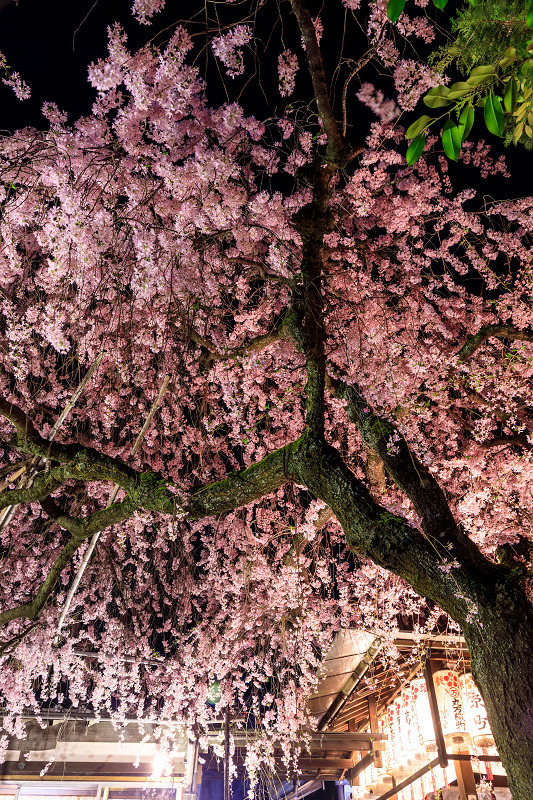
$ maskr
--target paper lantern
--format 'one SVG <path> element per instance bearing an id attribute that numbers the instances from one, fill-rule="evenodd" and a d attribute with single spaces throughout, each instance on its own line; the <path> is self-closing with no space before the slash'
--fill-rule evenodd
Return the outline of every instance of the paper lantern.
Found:
<path id="1" fill-rule="evenodd" d="M 402 720 L 402 701 L 400 695 L 395 698 L 392 704 L 394 709 L 393 714 L 393 725 L 395 732 L 397 747 L 397 758 L 393 765 L 395 776 L 401 776 L 409 772 L 407 761 L 408 748 L 405 724 Z"/>
<path id="2" fill-rule="evenodd" d="M 377 795 L 378 797 L 393 788 L 393 776 L 389 775 L 381 774 L 377 782 L 374 787 L 374 795 Z"/>
<path id="3" fill-rule="evenodd" d="M 422 748 L 435 749 L 435 737 L 428 696 L 426 683 L 424 678 L 416 679 L 411 682 L 411 695 L 419 746 Z"/>
<path id="4" fill-rule="evenodd" d="M 383 764 L 383 768 L 380 772 L 380 775 L 384 773 L 391 775 L 393 770 L 393 755 L 391 746 L 389 726 L 389 716 L 386 711 L 385 715 L 378 720 L 378 725 L 380 733 L 384 734 L 388 739 L 381 741 L 381 748 Z"/>
<path id="5" fill-rule="evenodd" d="M 387 732 L 388 736 L 387 747 L 388 754 L 387 758 L 387 762 L 389 765 L 387 770 L 389 774 L 394 774 L 397 766 L 401 760 L 401 754 L 398 730 L 398 726 L 395 723 L 395 704 L 390 704 L 387 708 L 386 712 L 387 720 Z"/>
<path id="6" fill-rule="evenodd" d="M 412 691 L 410 685 L 402 689 L 400 696 L 401 705 L 400 716 L 400 724 L 403 732 L 402 739 L 404 754 L 415 754 L 419 749 L 419 741 L 414 706 L 412 702 Z"/>
<path id="7" fill-rule="evenodd" d="M 418 780 L 411 784 L 412 794 L 413 800 L 424 800 L 424 792 L 421 780 Z"/>
<path id="8" fill-rule="evenodd" d="M 465 718 L 467 727 L 472 736 L 474 745 L 478 747 L 491 747 L 495 744 L 489 724 L 487 716 L 486 709 L 481 696 L 473 680 L 471 672 L 460 676 L 460 684 L 462 692 L 462 696 L 465 712 Z"/>
<path id="9" fill-rule="evenodd" d="M 471 742 L 471 738 L 466 729 L 466 725 L 461 690 L 458 673 L 450 669 L 434 672 L 433 677 L 443 733 L 447 744 L 454 743 L 463 743 L 467 744 Z"/>
<path id="10" fill-rule="evenodd" d="M 377 786 L 378 780 L 378 776 L 377 769 L 373 763 L 363 771 L 363 780 L 362 782 L 367 792 L 373 792 Z"/>

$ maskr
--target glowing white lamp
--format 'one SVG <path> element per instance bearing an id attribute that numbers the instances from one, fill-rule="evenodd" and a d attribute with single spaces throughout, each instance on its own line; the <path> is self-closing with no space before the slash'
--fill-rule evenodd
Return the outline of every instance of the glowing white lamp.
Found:
<path id="1" fill-rule="evenodd" d="M 435 736 L 427 690 L 426 681 L 422 678 L 417 678 L 411 682 L 411 694 L 419 745 L 422 748 L 434 750 L 436 746 L 435 741 Z"/>
<path id="2" fill-rule="evenodd" d="M 467 731 L 461 690 L 458 673 L 450 668 L 434 672 L 433 677 L 443 733 L 447 744 L 468 744 L 472 741 L 470 735 Z"/>
<path id="3" fill-rule="evenodd" d="M 465 716 L 467 727 L 471 734 L 475 746 L 482 747 L 492 747 L 495 743 L 488 721 L 486 709 L 479 691 L 475 685 L 471 672 L 460 676 L 460 684 L 465 712 Z"/>

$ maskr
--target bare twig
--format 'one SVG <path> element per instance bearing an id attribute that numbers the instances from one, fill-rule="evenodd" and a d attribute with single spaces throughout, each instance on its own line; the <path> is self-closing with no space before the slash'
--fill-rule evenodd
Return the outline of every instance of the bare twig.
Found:
<path id="1" fill-rule="evenodd" d="M 371 48 L 356 62 L 350 60 L 351 71 L 344 84 L 342 95 L 343 125 L 342 135 L 343 139 L 346 138 L 347 128 L 347 93 L 349 84 L 353 78 L 374 56 L 377 51 L 377 44 Z"/>

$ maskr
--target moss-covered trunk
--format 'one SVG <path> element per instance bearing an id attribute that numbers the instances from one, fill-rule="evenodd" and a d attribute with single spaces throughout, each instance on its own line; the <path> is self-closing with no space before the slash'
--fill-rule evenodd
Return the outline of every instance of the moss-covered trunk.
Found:
<path id="1" fill-rule="evenodd" d="M 471 654 L 473 674 L 485 701 L 489 719 L 502 762 L 508 774 L 513 800 L 533 800 L 533 606 L 531 602 L 533 581 L 522 567 L 508 567 L 485 558 L 471 541 L 458 531 L 449 554 L 458 558 L 457 565 L 450 569 L 441 556 L 439 539 L 411 527 L 404 521 L 377 505 L 366 488 L 356 479 L 335 450 L 316 438 L 304 435 L 291 450 L 291 472 L 295 479 L 328 504 L 343 527 L 349 547 L 357 554 L 365 556 L 408 581 L 419 594 L 435 602 L 461 625 Z"/>
<path id="2" fill-rule="evenodd" d="M 519 579 L 499 585 L 491 593 L 492 601 L 480 609 L 475 623 L 463 625 L 464 634 L 471 653 L 473 675 L 480 689 L 486 705 L 489 720 L 503 765 L 507 772 L 513 800 L 532 800 L 533 796 L 533 607 Z"/>

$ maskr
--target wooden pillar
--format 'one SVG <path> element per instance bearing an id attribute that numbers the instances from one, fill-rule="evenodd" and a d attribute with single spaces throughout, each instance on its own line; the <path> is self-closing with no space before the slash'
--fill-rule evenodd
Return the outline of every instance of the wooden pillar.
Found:
<path id="1" fill-rule="evenodd" d="M 368 697 L 368 705 L 370 728 L 371 733 L 379 733 L 379 729 L 377 713 L 377 705 L 375 699 L 372 697 Z M 374 757 L 375 766 L 380 769 L 383 768 L 383 762 L 381 750 L 381 743 L 378 741 L 372 741 L 372 750 Z"/>
<path id="2" fill-rule="evenodd" d="M 350 778 L 350 783 L 352 787 L 359 786 L 360 783 L 359 778 L 359 774 Z M 348 732 L 355 732 L 356 730 L 355 720 L 351 718 L 348 722 Z M 359 751 L 355 750 L 351 752 L 350 757 L 352 761 L 358 756 L 360 759 Z"/>
<path id="3" fill-rule="evenodd" d="M 455 771 L 459 790 L 460 800 L 470 800 L 478 797 L 476 789 L 475 778 L 470 760 L 454 760 Z M 458 735 L 452 738 L 452 753 L 457 754 L 468 754 L 469 750 L 464 740 L 464 736 Z"/>
<path id="4" fill-rule="evenodd" d="M 439 759 L 439 764 L 444 770 L 448 765 L 448 759 L 446 755 L 446 747 L 440 719 L 432 671 L 429 659 L 427 659 L 423 667 L 423 673 L 427 689 L 428 697 L 432 719 L 436 742 L 437 752 Z"/>

